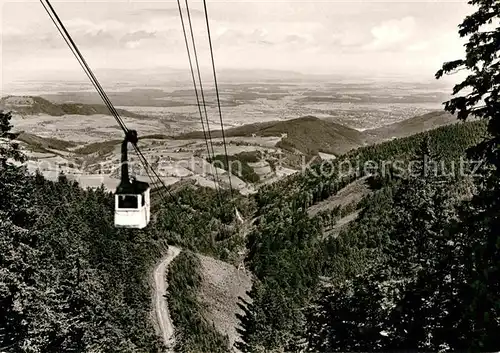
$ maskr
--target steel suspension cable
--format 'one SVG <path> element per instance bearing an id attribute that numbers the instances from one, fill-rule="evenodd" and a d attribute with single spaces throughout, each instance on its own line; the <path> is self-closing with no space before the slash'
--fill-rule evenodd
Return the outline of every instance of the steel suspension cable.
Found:
<path id="1" fill-rule="evenodd" d="M 203 120 L 203 115 L 200 104 L 200 98 L 198 94 L 198 89 L 195 77 L 193 66 L 186 30 L 182 8 L 179 0 L 177 0 L 178 8 L 183 32 L 185 44 L 187 52 L 194 89 L 195 93 L 201 122 L 208 154 L 211 164 L 215 159 L 215 155 L 211 135 L 208 117 L 204 95 L 203 87 L 198 63 L 197 54 L 191 23 L 190 11 L 186 0 L 186 6 L 193 46 L 193 50 L 195 58 L 200 86 L 200 90 L 207 127 L 209 139 L 207 137 Z M 214 166 L 216 177 L 215 188 L 219 198 L 221 202 L 221 197 L 218 185 L 219 180 L 217 168 Z M 209 140 L 212 153 L 210 153 Z"/>
<path id="2" fill-rule="evenodd" d="M 196 97 L 197 105 L 199 112 L 202 127 L 208 155 L 210 156 L 210 150 L 208 144 L 207 135 L 205 129 L 200 103 L 197 86 L 196 83 L 193 68 L 191 56 L 188 43 L 186 31 L 183 16 L 181 7 L 180 0 L 177 0 L 178 7 L 179 11 L 184 38 L 186 48 L 188 57 L 193 84 Z"/>
<path id="3" fill-rule="evenodd" d="M 59 32 L 82 68 L 110 112 L 113 115 L 124 132 L 127 133 L 128 129 L 122 120 L 119 116 L 117 112 L 115 114 L 114 108 L 102 88 L 98 83 L 96 78 L 93 74 L 90 68 L 77 48 L 75 43 L 70 38 L 66 37 L 70 35 L 65 29 L 60 19 L 48 0 L 47 1 L 47 7 L 43 1 L 41 1 L 42 5 Z M 153 179 L 148 175 L 152 182 L 154 183 Z M 59 27 L 62 26 L 63 28 Z"/>
<path id="4" fill-rule="evenodd" d="M 149 167 L 152 172 L 168 193 L 170 197 L 174 199 L 174 201 L 179 205 L 177 206 L 181 207 L 180 202 L 179 202 L 177 197 L 174 196 L 161 178 L 155 170 L 148 162 L 142 152 L 142 151 L 139 150 L 138 146 L 134 145 L 134 147 L 136 151 L 147 167 Z M 163 197 L 164 201 L 166 200 Z M 157 190 L 161 190 L 161 187 L 160 189 Z"/>
<path id="5" fill-rule="evenodd" d="M 192 24 L 188 2 L 188 0 L 185 0 L 186 8 L 188 17 L 188 21 L 190 30 L 191 38 L 195 60 L 197 72 L 198 79 L 200 84 L 200 88 L 204 111 L 207 125 L 208 133 L 209 138 L 212 151 L 213 158 L 211 162 L 212 164 L 215 160 L 215 155 L 211 133 L 209 123 L 208 115 L 207 111 L 205 98 L 201 75 L 197 52 L 194 35 Z M 217 168 L 215 165 L 214 168 L 216 175 L 216 180 L 220 181 Z"/>
<path id="6" fill-rule="evenodd" d="M 57 21 L 54 19 L 52 14 L 45 4 L 41 1 L 42 5 L 48 14 L 50 18 L 63 38 L 66 43 L 75 57 L 87 76 L 103 101 L 105 102 L 106 106 L 110 109 L 109 105 L 106 103 L 106 99 L 102 92 L 94 81 L 92 74 L 88 71 L 88 67 L 86 67 L 81 58 L 75 50 L 61 28 L 58 25 Z M 126 127 L 121 120 L 117 120 L 122 130 L 127 131 Z"/>
<path id="7" fill-rule="evenodd" d="M 109 99 L 90 68 L 83 57 L 83 56 L 72 39 L 69 33 L 64 26 L 61 20 L 48 0 L 46 1 L 49 8 L 45 5 L 43 1 L 41 0 L 42 5 L 60 33 L 88 77 L 107 107 L 115 118 L 122 129 L 127 134 L 128 129 Z M 152 178 L 148 175 L 152 182 L 155 183 Z M 145 166 L 146 172 L 147 170 L 147 166 Z M 144 165 L 143 161 L 140 162 Z M 145 160 L 146 164 L 147 160 Z"/>
<path id="8" fill-rule="evenodd" d="M 98 91 L 101 97 L 104 101 L 106 105 L 113 115 L 124 132 L 127 134 L 128 130 L 125 125 L 123 121 L 114 107 L 100 84 L 85 60 L 72 38 L 54 9 L 50 3 L 49 0 L 45 0 L 55 18 L 55 22 L 51 15 L 51 14 L 45 6 L 42 0 L 40 0 L 42 4 L 48 13 L 52 20 L 67 43 L 71 43 L 70 48 L 74 48 L 72 50 L 75 55 L 76 51 L 77 58 L 83 67 L 90 79 L 94 86 Z"/>
<path id="9" fill-rule="evenodd" d="M 64 26 L 61 20 L 48 0 L 45 0 L 49 8 L 44 4 L 43 0 L 39 0 L 44 8 L 74 55 L 88 77 L 98 92 L 98 93 L 111 113 L 117 121 L 121 129 L 127 134 L 129 130 L 126 126 L 100 84 L 83 57 L 77 46 Z M 163 181 L 149 163 L 136 144 L 133 145 L 151 181 L 155 183 L 148 172 L 148 168 L 152 171 L 163 186 L 169 193 L 171 197 L 175 199 L 178 204 L 178 201 L 170 192 Z M 161 197 L 165 201 L 164 195 L 162 192 Z"/>
<path id="10" fill-rule="evenodd" d="M 203 0 L 205 16 L 208 37 L 212 66 L 216 95 L 221 127 L 221 131 L 225 153 L 225 157 L 228 168 L 228 174 L 230 190 L 230 194 L 231 200 L 233 196 L 231 181 L 231 167 L 230 167 L 225 138 L 221 107 L 220 102 L 220 97 L 218 87 L 214 57 L 213 53 L 213 49 L 210 30 L 209 19 L 206 1 L 207 0 Z"/>

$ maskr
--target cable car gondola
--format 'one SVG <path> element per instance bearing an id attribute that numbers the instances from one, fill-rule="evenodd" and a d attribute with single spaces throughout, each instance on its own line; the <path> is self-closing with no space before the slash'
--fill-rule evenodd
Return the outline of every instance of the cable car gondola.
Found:
<path id="1" fill-rule="evenodd" d="M 134 178 L 130 179 L 128 171 L 128 143 L 137 144 L 138 139 L 136 130 L 128 130 L 125 138 L 122 143 L 121 152 L 121 180 L 115 192 L 115 212 L 114 221 L 115 227 L 122 228 L 128 228 L 141 229 L 146 227 L 150 220 L 150 187 L 148 183 L 139 181 Z"/>

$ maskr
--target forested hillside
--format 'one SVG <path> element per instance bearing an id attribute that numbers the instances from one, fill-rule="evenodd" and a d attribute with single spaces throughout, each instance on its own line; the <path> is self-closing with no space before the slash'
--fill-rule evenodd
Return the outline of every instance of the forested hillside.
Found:
<path id="1" fill-rule="evenodd" d="M 22 162 L 25 158 L 12 141 L 18 136 L 11 134 L 10 113 L 0 113 L 0 262 L 1 266 L 0 297 L 0 351 L 11 352 L 162 352 L 162 345 L 155 333 L 150 316 L 151 291 L 148 282 L 149 272 L 171 243 L 229 261 L 242 241 L 234 222 L 234 208 L 229 205 L 223 207 L 213 190 L 184 188 L 176 191 L 175 197 L 159 208 L 157 221 L 144 230 L 114 229 L 113 213 L 114 203 L 113 195 L 102 188 L 95 190 L 83 190 L 74 182 L 70 182 L 62 175 L 56 183 L 46 180 L 40 175 L 29 175 L 24 168 L 12 164 L 14 160 Z M 236 203 L 243 214 L 247 212 L 246 200 L 236 199 Z"/>
<path id="2" fill-rule="evenodd" d="M 92 351 L 93 347 L 112 352 L 152 352 L 161 349 L 148 318 L 150 298 L 146 280 L 148 271 L 168 242 L 227 261 L 234 261 L 244 240 L 237 235 L 239 229 L 234 220 L 233 205 L 219 201 L 214 191 L 187 186 L 175 192 L 177 198 L 162 206 L 155 223 L 146 231 L 115 230 L 112 226 L 113 197 L 103 190 L 85 191 L 62 177 L 57 183 L 26 175 L 22 169 L 8 164 L 6 157 L 23 158 L 8 140 L 8 115 L 3 115 L 2 180 L 2 263 L 7 270 L 2 288 L 2 310 L 6 319 L 0 333 L 5 347 L 11 347 L 11 351 L 26 351 L 27 346 L 39 347 L 44 352 L 71 350 Z M 370 294 L 376 282 L 400 292 L 398 284 L 408 282 L 408 277 L 392 277 L 376 271 L 401 264 L 401 258 L 391 256 L 401 250 L 411 269 L 417 255 L 404 252 L 412 249 L 412 238 L 396 237 L 403 231 L 413 229 L 416 237 L 422 229 L 455 229 L 458 211 L 453 211 L 460 199 L 447 185 L 466 184 L 467 179 L 445 176 L 443 180 L 419 178 L 391 173 L 369 177 L 372 193 L 360 202 L 334 211 L 341 216 L 360 209 L 359 217 L 342 231 L 338 237 L 323 238 L 322 225 L 326 219 L 324 213 L 310 219 L 307 212 L 309 206 L 327 198 L 351 182 L 367 174 L 356 168 L 352 174 L 333 173 L 327 177 L 318 172 L 322 166 L 316 165 L 308 172 L 261 190 L 254 200 L 237 197 L 236 204 L 245 217 L 258 217 L 256 229 L 247 238 L 247 266 L 257 277 L 250 295 L 252 303 L 243 303 L 246 314 L 240 318 L 244 343 L 240 347 L 243 351 L 312 349 L 321 351 L 381 347 L 402 347 L 397 341 L 388 343 L 376 337 L 370 340 L 365 329 L 353 334 L 360 323 L 340 327 L 342 333 L 333 337 L 334 323 L 343 317 L 364 320 L 367 310 L 376 310 L 372 325 L 390 331 L 393 314 L 376 308 L 383 293 L 361 297 L 344 297 L 358 289 Z M 485 122 L 474 122 L 443 127 L 430 132 L 359 149 L 326 166 L 335 169 L 344 161 L 420 160 L 426 155 L 449 162 L 455 161 L 487 134 Z M 199 284 L 199 264 L 188 254 L 177 261 L 169 278 L 173 285 L 169 303 L 174 309 L 172 316 L 182 333 L 178 349 L 182 351 L 201 351 L 225 341 L 200 316 L 203 310 L 192 296 Z M 430 206 L 431 223 L 417 223 L 410 229 L 411 212 L 419 212 Z M 447 246 L 447 239 L 427 246 L 419 253 L 432 254 L 448 254 L 437 250 Z M 437 264 L 450 263 L 449 258 L 430 257 L 424 260 Z M 455 347 L 463 347 L 463 341 L 458 341 Z M 392 300 L 411 300 L 400 296 Z"/>
<path id="3" fill-rule="evenodd" d="M 444 64 L 436 77 L 468 69 L 471 75 L 453 88 L 454 97 L 446 105 L 446 110 L 463 120 L 472 117 L 483 121 L 451 125 L 416 135 L 352 151 L 330 164 L 311 167 L 308 172 L 262 189 L 256 197 L 258 221 L 257 227 L 247 240 L 247 262 L 257 277 L 248 302 L 243 302 L 246 312 L 241 318 L 241 331 L 245 342 L 238 347 L 244 352 L 291 351 L 327 352 L 338 351 L 498 351 L 500 347 L 500 275 L 500 239 L 498 231 L 500 227 L 500 111 L 498 75 L 498 42 L 500 27 L 487 31 L 479 31 L 482 25 L 500 19 L 500 4 L 487 0 L 474 0 L 475 12 L 460 25 L 459 36 L 468 37 L 466 58 Z M 368 177 L 372 190 L 358 204 L 333 209 L 333 220 L 356 209 L 360 214 L 336 236 L 324 236 L 325 213 L 309 218 L 306 209 L 327 198 L 360 177 Z M 474 163 L 454 170 L 464 160 Z M 381 166 L 391 161 L 385 170 Z"/>
<path id="4" fill-rule="evenodd" d="M 241 319 L 245 344 L 241 347 L 243 351 L 291 350 L 306 346 L 305 330 L 311 323 L 304 310 L 311 305 L 316 297 L 323 297 L 322 291 L 318 292 L 325 282 L 337 287 L 346 280 L 367 272 L 372 264 L 378 263 L 384 256 L 383 250 L 397 221 L 400 210 L 395 208 L 394 201 L 397 194 L 408 189 L 408 185 L 414 185 L 407 174 L 397 175 L 389 169 L 383 177 L 379 170 L 366 170 L 354 168 L 350 173 L 340 173 L 339 166 L 345 161 L 351 161 L 355 168 L 358 162 L 372 161 L 376 163 L 398 160 L 404 165 L 423 158 L 422 145 L 426 143 L 433 154 L 439 153 L 439 159 L 450 163 L 465 155 L 465 150 L 480 141 L 486 132 L 486 126 L 482 121 L 448 126 L 410 137 L 390 141 L 377 145 L 361 148 L 323 166 L 338 171 L 326 176 L 319 172 L 329 170 L 317 165 L 312 167 L 310 172 L 270 186 L 260 191 L 257 197 L 259 219 L 257 229 L 249 235 L 247 244 L 248 250 L 247 263 L 258 279 L 250 295 L 254 302 L 245 304 L 247 315 Z M 335 219 L 361 209 L 358 218 L 342 231 L 338 237 L 324 238 L 322 232 L 322 224 L 328 216 L 320 213 L 311 219 L 307 213 L 308 207 L 334 194 L 352 181 L 371 174 L 370 181 L 373 191 L 357 204 L 334 209 L 332 213 Z M 467 190 L 468 178 L 457 179 L 449 173 L 443 177 L 456 188 L 461 185 L 464 194 Z M 354 346 L 329 346 L 326 350 L 354 350 Z M 345 306 L 354 305 L 347 300 Z M 414 206 L 417 211 L 419 206 L 415 202 Z M 272 309 L 262 310 L 264 306 Z"/>
<path id="5" fill-rule="evenodd" d="M 0 184 L 0 258 L 1 268 L 0 297 L 0 350 L 10 352 L 61 352 L 65 351 L 144 352 L 158 351 L 160 345 L 147 318 L 149 310 L 150 292 L 144 275 L 159 257 L 166 244 L 160 241 L 154 230 L 142 231 L 117 230 L 113 226 L 113 197 L 102 189 L 84 191 L 75 183 L 70 182 L 62 175 L 57 182 L 46 181 L 41 175 L 30 176 L 21 168 L 8 163 L 7 158 L 23 159 L 21 154 L 8 142 L 9 116 L 1 113 Z"/>
<path id="6" fill-rule="evenodd" d="M 259 189 L 256 199 L 258 204 L 262 207 L 268 204 L 276 203 L 283 204 L 291 202 L 296 205 L 298 203 L 305 207 L 312 205 L 327 198 L 352 181 L 371 174 L 384 175 L 389 178 L 391 174 L 401 174 L 401 170 L 405 170 L 417 152 L 421 141 L 428 137 L 440 159 L 438 165 L 444 172 L 451 174 L 451 161 L 455 161 L 456 168 L 460 167 L 460 157 L 466 157 L 465 152 L 468 148 L 480 142 L 487 133 L 487 124 L 483 121 L 478 121 L 441 127 L 424 133 L 420 133 L 409 137 L 391 140 L 382 143 L 359 148 L 341 156 L 333 161 L 325 161 L 318 164 L 311 164 L 303 173 L 299 173 L 288 178 Z M 466 164 L 464 160 L 464 168 L 467 168 Z"/>
<path id="7" fill-rule="evenodd" d="M 249 124 L 229 129 L 224 134 L 229 137 L 242 136 L 249 137 L 253 135 L 260 136 L 278 136 L 287 135 L 275 146 L 290 151 L 299 151 L 303 154 L 309 156 L 316 155 L 320 152 L 340 155 L 364 145 L 377 143 L 394 138 L 406 137 L 421 132 L 452 124 L 457 122 L 456 117 L 445 111 L 435 111 L 374 129 L 359 131 L 326 119 L 322 119 L 312 116 L 306 116 L 288 120 Z M 176 136 L 177 139 L 202 139 L 204 135 L 202 131 L 195 131 Z M 218 138 L 222 137 L 221 131 L 213 131 L 210 136 Z"/>
<path id="8" fill-rule="evenodd" d="M 458 122 L 457 118 L 448 112 L 442 111 L 437 111 L 418 116 L 378 128 L 363 131 L 365 138 L 367 142 L 378 142 L 382 140 L 410 136 L 417 133 Z"/>

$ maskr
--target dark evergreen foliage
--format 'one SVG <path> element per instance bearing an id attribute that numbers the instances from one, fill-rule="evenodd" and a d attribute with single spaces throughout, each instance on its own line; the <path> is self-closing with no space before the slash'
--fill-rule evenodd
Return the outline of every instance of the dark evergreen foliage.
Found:
<path id="1" fill-rule="evenodd" d="M 150 295 L 145 276 L 160 254 L 161 244 L 152 240 L 151 234 L 146 231 L 135 232 L 124 230 L 116 230 L 113 226 L 113 197 L 103 189 L 83 190 L 62 175 L 57 182 L 46 181 L 41 175 L 29 176 L 22 167 L 17 167 L 5 157 L 18 158 L 19 153 L 14 144 L 2 147 L 2 165 L 0 171 L 0 184 L 2 199 L 0 205 L 0 260 L 1 268 L 0 299 L 0 349 L 7 352 L 61 352 L 65 351 L 88 352 L 94 351 L 111 352 L 156 352 L 161 348 L 148 319 Z M 9 133 L 9 114 L 2 114 L 2 137 Z"/>
<path id="2" fill-rule="evenodd" d="M 364 266 L 355 276 L 350 274 L 322 291 L 313 305 L 307 310 L 307 329 L 308 349 L 312 351 L 377 351 L 400 350 L 453 351 L 498 351 L 500 347 L 499 333 L 500 325 L 500 294 L 499 287 L 500 239 L 498 230 L 500 225 L 500 188 L 499 107 L 498 92 L 500 27 L 483 31 L 483 25 L 492 23 L 500 18 L 500 7 L 497 1 L 473 0 L 468 3 L 476 6 L 476 12 L 466 18 L 460 26 L 460 36 L 469 36 L 466 59 L 445 63 L 437 76 L 463 69 L 469 70 L 470 75 L 453 89 L 455 97 L 446 103 L 446 109 L 464 120 L 471 116 L 482 118 L 488 123 L 488 134 L 467 152 L 470 158 L 483 161 L 479 173 L 473 179 L 475 186 L 470 193 L 461 193 L 454 190 L 458 183 L 466 185 L 467 180 L 445 176 L 438 179 L 425 165 L 434 158 L 446 159 L 447 151 L 439 148 L 439 143 L 431 147 L 424 141 L 419 151 L 417 174 L 404 176 L 396 188 L 389 211 L 388 224 L 374 231 L 388 235 L 377 247 L 379 258 Z M 369 201 L 365 205 L 365 213 L 374 207 Z M 467 88 L 467 94 L 457 95 Z M 431 151 L 438 152 L 436 156 L 430 156 Z M 447 136 L 451 144 L 454 136 Z"/>

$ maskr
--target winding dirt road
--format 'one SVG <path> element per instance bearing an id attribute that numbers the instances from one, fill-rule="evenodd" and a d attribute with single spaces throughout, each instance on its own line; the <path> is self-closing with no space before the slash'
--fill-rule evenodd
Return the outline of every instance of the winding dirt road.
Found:
<path id="1" fill-rule="evenodd" d="M 169 313 L 167 301 L 165 297 L 167 288 L 166 278 L 167 268 L 174 258 L 180 253 L 181 249 L 171 246 L 170 245 L 166 255 L 161 261 L 155 269 L 154 274 L 155 289 L 154 294 L 154 305 L 156 316 L 156 320 L 162 337 L 169 352 L 173 352 L 174 338 L 174 330 L 171 318 Z"/>

